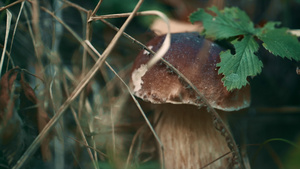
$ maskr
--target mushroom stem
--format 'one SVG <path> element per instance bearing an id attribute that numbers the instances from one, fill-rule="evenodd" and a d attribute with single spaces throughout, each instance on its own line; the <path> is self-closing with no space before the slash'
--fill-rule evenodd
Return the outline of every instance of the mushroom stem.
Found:
<path id="1" fill-rule="evenodd" d="M 157 104 L 155 117 L 160 119 L 155 129 L 161 140 L 164 146 L 165 164 L 165 169 L 198 169 L 204 167 L 207 169 L 211 169 L 228 168 L 229 162 L 232 154 L 230 154 L 216 161 L 214 161 L 230 151 L 225 139 L 215 128 L 213 124 L 211 115 L 207 112 L 205 108 L 199 109 L 195 106 L 191 105 L 183 105 L 163 104 L 158 106 Z M 225 117 L 221 118 L 226 121 Z M 160 151 L 160 155 L 162 159 L 162 155 Z"/>

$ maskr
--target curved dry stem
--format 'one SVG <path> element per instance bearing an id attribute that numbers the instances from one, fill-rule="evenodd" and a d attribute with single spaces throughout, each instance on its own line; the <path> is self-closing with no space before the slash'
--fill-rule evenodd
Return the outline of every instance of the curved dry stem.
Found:
<path id="1" fill-rule="evenodd" d="M 136 13 L 136 16 L 142 16 L 155 15 L 160 17 L 164 20 L 167 25 L 168 32 L 166 35 L 166 37 L 161 47 L 147 64 L 147 69 L 148 69 L 158 62 L 168 50 L 170 46 L 171 39 L 170 28 L 169 20 L 167 16 L 161 12 L 160 11 L 152 10 L 151 11 L 147 11 L 139 12 Z M 121 14 L 115 14 L 109 15 L 95 16 L 90 17 L 89 21 L 88 22 L 99 20 L 101 20 L 101 21 L 108 18 L 114 18 L 127 17 L 131 14 L 129 13 L 123 13 Z"/>

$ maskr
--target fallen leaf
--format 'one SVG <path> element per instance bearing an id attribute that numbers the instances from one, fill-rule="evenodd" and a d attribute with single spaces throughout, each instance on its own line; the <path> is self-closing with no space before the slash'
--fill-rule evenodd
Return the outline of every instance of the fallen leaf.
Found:
<path id="1" fill-rule="evenodd" d="M 13 87 L 19 72 L 18 67 L 10 70 L 1 77 L 0 84 L 0 147 L 2 158 L 6 160 L 6 164 L 0 164 L 9 167 L 15 163 L 22 154 L 24 149 L 24 136 L 23 131 L 21 127 L 21 122 L 18 116 L 16 107 L 15 103 L 16 99 L 14 92 L 17 87 L 14 89 Z"/>
<path id="2" fill-rule="evenodd" d="M 3 125 L 5 125 L 8 120 L 12 117 L 13 110 L 12 110 L 14 106 L 14 101 L 10 100 L 12 86 L 17 77 L 18 73 L 19 72 L 15 70 L 17 69 L 12 69 L 3 75 L 0 81 L 0 123 Z M 10 106 L 9 104 L 10 102 Z"/>

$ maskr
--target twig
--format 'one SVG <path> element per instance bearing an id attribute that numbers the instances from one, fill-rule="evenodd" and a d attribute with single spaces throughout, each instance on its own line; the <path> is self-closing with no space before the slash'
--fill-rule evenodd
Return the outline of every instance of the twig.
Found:
<path id="1" fill-rule="evenodd" d="M 99 9 L 101 4 L 103 0 L 99 0 L 98 4 L 97 5 L 93 11 L 91 15 L 92 16 L 94 16 Z"/>
<path id="2" fill-rule="evenodd" d="M 0 12 L 9 8 L 15 5 L 24 1 L 26 0 L 18 0 L 16 1 L 11 3 L 6 6 L 2 7 L 0 7 Z"/>

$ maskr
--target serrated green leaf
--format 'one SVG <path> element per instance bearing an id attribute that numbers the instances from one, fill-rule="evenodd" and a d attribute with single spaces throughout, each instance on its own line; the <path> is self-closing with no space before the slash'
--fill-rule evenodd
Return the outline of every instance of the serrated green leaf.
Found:
<path id="1" fill-rule="evenodd" d="M 278 26 L 282 23 L 280 22 L 267 22 L 262 28 L 258 28 L 256 29 L 256 33 L 254 33 L 258 36 L 260 36 L 268 31 L 276 29 L 276 26 Z"/>
<path id="2" fill-rule="evenodd" d="M 249 17 L 244 12 L 237 8 L 226 8 L 220 12 L 216 7 L 209 8 L 209 10 L 215 14 L 206 13 L 202 8 L 191 14 L 190 20 L 193 24 L 196 21 L 202 21 L 204 28 L 202 34 L 209 38 L 219 40 L 226 39 L 229 41 L 235 40 L 231 43 L 235 46 L 236 55 L 232 55 L 229 50 L 220 54 L 221 62 L 216 66 L 220 67 L 219 74 L 223 74 L 224 78 L 221 79 L 228 90 L 238 89 L 247 84 L 247 76 L 254 76 L 260 73 L 263 65 L 262 63 L 255 54 L 259 47 L 255 39 L 258 38 L 263 41 L 263 45 L 267 50 L 275 55 L 277 55 L 298 61 L 300 61 L 300 44 L 298 41 L 297 37 L 287 33 L 287 28 L 276 28 L 281 22 L 269 22 L 261 28 L 255 28 Z M 238 35 L 243 35 L 244 38 L 240 41 L 236 40 Z"/>
<path id="3" fill-rule="evenodd" d="M 282 23 L 280 22 L 267 22 L 263 27 L 263 29 L 268 30 L 272 30 L 276 28 L 276 26 L 278 26 Z"/>
<path id="4" fill-rule="evenodd" d="M 218 73 L 224 75 L 224 78 L 222 78 L 224 85 L 227 89 L 229 91 L 230 91 L 236 88 L 239 89 L 244 86 L 248 83 L 247 78 L 249 76 L 254 76 L 260 73 L 262 69 L 263 64 L 262 63 L 254 53 L 258 50 L 259 46 L 255 40 L 252 36 L 249 35 L 244 37 L 241 41 L 236 40 L 232 42 L 235 48 L 236 52 L 233 56 L 230 51 L 230 50 L 225 51 L 220 54 L 221 60 L 222 61 L 216 65 L 220 68 L 218 72 Z"/>
<path id="5" fill-rule="evenodd" d="M 213 17 L 209 14 L 204 11 L 204 9 L 200 8 L 198 10 L 192 13 L 191 14 L 189 17 L 191 23 L 194 24 L 194 22 L 199 21 L 203 21 L 204 19 L 211 20 Z"/>
<path id="6" fill-rule="evenodd" d="M 196 12 L 192 13 L 190 17 L 190 21 L 193 23 L 196 21 L 202 21 L 203 25 L 205 29 L 205 35 L 210 38 L 220 39 L 224 39 L 229 38 L 235 36 L 247 34 L 254 34 L 255 30 L 253 24 L 249 18 L 246 14 L 246 13 L 237 8 L 226 8 L 222 11 L 221 12 L 215 7 L 213 7 L 208 9 L 212 11 L 213 12 L 218 16 L 213 16 L 207 13 L 202 9 L 198 9 Z"/>
<path id="7" fill-rule="evenodd" d="M 265 33 L 258 36 L 259 39 L 263 41 L 263 45 L 265 49 L 266 49 L 271 53 L 277 56 L 279 56 L 283 58 L 293 59 L 297 61 L 300 61 L 300 44 L 296 36 L 292 35 L 286 31 L 288 30 L 286 29 L 281 28 L 283 29 L 276 29 L 270 30 Z"/>

